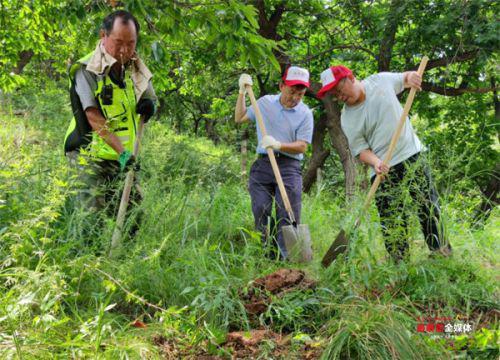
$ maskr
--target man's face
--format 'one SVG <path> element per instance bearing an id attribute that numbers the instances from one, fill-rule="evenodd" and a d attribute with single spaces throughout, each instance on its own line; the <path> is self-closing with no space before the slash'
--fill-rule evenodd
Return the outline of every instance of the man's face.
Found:
<path id="1" fill-rule="evenodd" d="M 356 104 L 358 100 L 360 95 L 359 90 L 355 86 L 353 77 L 345 77 L 331 90 L 329 92 L 331 95 L 340 101 L 350 106 Z"/>
<path id="2" fill-rule="evenodd" d="M 287 108 L 292 108 L 299 104 L 302 99 L 306 93 L 307 89 L 304 85 L 299 85 L 289 86 L 283 83 L 280 83 L 280 87 L 281 95 L 280 101 L 283 106 Z"/>
<path id="3" fill-rule="evenodd" d="M 113 28 L 109 35 L 102 33 L 101 38 L 106 51 L 117 60 L 121 64 L 125 64 L 132 58 L 135 53 L 137 40 L 136 28 L 134 22 L 130 20 L 124 24 L 122 18 L 116 18 L 113 25 Z"/>

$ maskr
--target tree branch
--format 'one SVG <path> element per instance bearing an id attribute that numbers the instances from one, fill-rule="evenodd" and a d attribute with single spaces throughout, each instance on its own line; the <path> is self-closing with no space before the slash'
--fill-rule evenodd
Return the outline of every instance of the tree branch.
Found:
<path id="1" fill-rule="evenodd" d="M 482 94 L 497 90 L 493 87 L 477 88 L 449 88 L 435 85 L 430 83 L 424 82 L 422 85 L 422 90 L 432 92 L 439 94 L 447 96 L 458 96 L 462 95 L 466 93 L 473 93 Z"/>
<path id="2" fill-rule="evenodd" d="M 281 19 L 286 8 L 285 2 L 282 2 L 277 5 L 274 11 L 268 19 L 265 9 L 265 0 L 258 0 L 255 5 L 258 11 L 259 25 L 259 34 L 265 38 L 275 40 L 281 40 L 281 36 L 277 32 L 277 27 Z"/>
<path id="3" fill-rule="evenodd" d="M 350 49 L 359 50 L 363 51 L 367 53 L 375 59 L 376 57 L 375 53 L 370 50 L 367 48 L 358 45 L 352 44 L 345 44 L 343 45 L 337 45 L 333 46 L 328 49 L 316 54 L 306 57 L 302 60 L 296 61 L 294 61 L 294 63 L 299 64 L 306 63 L 314 59 L 324 55 L 334 50 L 345 49 Z"/>
<path id="4" fill-rule="evenodd" d="M 437 67 L 446 66 L 453 63 L 466 61 L 471 60 L 477 57 L 479 50 L 477 49 L 470 51 L 466 52 L 456 55 L 452 57 L 447 57 L 436 59 L 430 60 L 426 67 L 426 71 Z M 416 65 L 410 70 L 418 70 L 418 65 Z"/>
<path id="5" fill-rule="evenodd" d="M 378 59 L 378 72 L 389 71 L 390 67 L 390 63 L 392 59 L 392 52 L 395 41 L 397 29 L 398 29 L 399 23 L 403 19 L 401 14 L 405 13 L 405 1 L 397 0 L 392 0 L 391 2 L 389 11 L 387 15 L 386 24 L 380 44 Z"/>

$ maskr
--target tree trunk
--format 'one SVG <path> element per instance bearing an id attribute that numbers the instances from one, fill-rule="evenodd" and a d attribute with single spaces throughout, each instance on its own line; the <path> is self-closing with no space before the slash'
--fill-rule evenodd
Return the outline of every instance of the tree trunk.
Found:
<path id="1" fill-rule="evenodd" d="M 199 125 L 201 120 L 201 118 L 194 117 L 194 135 L 197 136 L 198 136 Z"/>
<path id="2" fill-rule="evenodd" d="M 208 138 L 214 142 L 214 144 L 218 144 L 220 140 L 215 128 L 215 120 L 211 119 L 205 119 L 205 130 Z"/>
<path id="3" fill-rule="evenodd" d="M 339 104 L 330 97 L 332 96 L 328 96 L 323 99 L 323 103 L 327 114 L 326 121 L 326 125 L 334 148 L 339 155 L 343 167 L 345 178 L 346 199 L 349 199 L 353 197 L 355 192 L 356 172 L 356 161 L 350 151 L 347 138 L 342 130 L 340 121 L 341 111 Z"/>
<path id="4" fill-rule="evenodd" d="M 497 163 L 494 170 L 493 170 L 489 181 L 487 185 L 484 189 L 480 189 L 484 197 L 480 205 L 477 209 L 475 213 L 474 220 L 474 227 L 478 228 L 482 227 L 490 215 L 492 209 L 496 206 L 500 204 L 500 199 L 498 195 L 500 191 L 500 163 Z"/>
<path id="5" fill-rule="evenodd" d="M 312 156 L 307 169 L 303 177 L 303 186 L 304 192 L 308 193 L 311 189 L 317 179 L 318 170 L 323 166 L 325 161 L 330 154 L 330 150 L 324 148 L 324 141 L 326 133 L 326 126 L 327 116 L 323 113 L 320 117 L 318 122 L 315 124 L 312 142 Z"/>
<path id="6" fill-rule="evenodd" d="M 330 99 L 323 102 L 327 112 L 325 125 L 328 129 L 333 146 L 339 155 L 344 169 L 345 179 L 346 197 L 350 198 L 354 195 L 356 174 L 356 163 L 350 152 L 347 139 L 340 126 L 340 107 Z M 268 15 L 266 13 L 264 0 L 258 0 L 254 3 L 258 11 L 259 21 L 259 34 L 265 38 L 278 41 L 282 39 L 277 30 L 279 24 L 286 9 L 287 2 L 283 1 L 276 4 L 272 13 Z M 315 170 L 307 171 L 306 176 L 307 186 L 310 188 L 316 177 L 316 169 L 323 164 L 328 154 L 323 154 L 324 158 L 321 163 L 321 156 L 314 159 L 317 163 Z M 280 65 L 282 70 L 292 62 L 286 52 L 274 50 L 274 53 Z M 315 94 L 317 90 L 312 88 L 321 86 L 317 83 L 310 87 L 311 92 Z M 262 91 L 262 86 L 259 78 L 259 86 Z M 402 0 L 393 0 L 397 2 Z M 318 154 L 323 155 L 320 151 Z"/>
<path id="7" fill-rule="evenodd" d="M 378 60 L 378 72 L 389 71 L 390 69 L 390 64 L 392 56 L 392 52 L 395 40 L 395 37 L 399 23 L 401 20 L 404 13 L 405 1 L 399 0 L 392 0 L 391 3 L 390 8 L 387 14 L 386 23 L 383 36 L 380 44 Z"/>
<path id="8" fill-rule="evenodd" d="M 498 195 L 500 191 L 500 162 L 497 162 L 488 182 L 486 186 L 481 191 L 484 197 L 480 205 L 477 209 L 474 218 L 474 227 L 481 227 L 489 217 L 494 206 L 500 205 L 500 199 Z M 492 76 L 491 81 L 492 88 L 494 88 L 493 95 L 493 104 L 496 123 L 500 123 L 500 104 L 497 93 L 495 80 Z M 497 138 L 500 136 L 497 133 Z"/>
<path id="9" fill-rule="evenodd" d="M 15 69 L 13 69 L 13 73 L 15 74 L 19 74 L 22 72 L 24 68 L 29 62 L 34 55 L 34 51 L 30 49 L 31 50 L 24 50 L 19 52 L 19 58 Z"/>

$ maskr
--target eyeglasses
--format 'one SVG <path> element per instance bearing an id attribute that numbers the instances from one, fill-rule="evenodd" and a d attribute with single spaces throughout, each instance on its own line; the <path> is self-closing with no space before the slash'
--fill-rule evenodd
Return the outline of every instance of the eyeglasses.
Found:
<path id="1" fill-rule="evenodd" d="M 340 80 L 340 81 L 335 88 L 331 90 L 331 94 L 336 98 L 338 99 L 343 93 L 343 90 L 348 79 L 346 77 Z"/>

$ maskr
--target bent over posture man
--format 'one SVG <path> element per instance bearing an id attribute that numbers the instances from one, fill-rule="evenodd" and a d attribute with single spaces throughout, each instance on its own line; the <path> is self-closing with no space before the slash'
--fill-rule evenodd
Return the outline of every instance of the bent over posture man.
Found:
<path id="1" fill-rule="evenodd" d="M 405 210 L 405 188 L 417 204 L 419 219 L 426 243 L 431 251 L 447 255 L 452 251 L 445 239 L 441 218 L 438 195 L 431 179 L 430 170 L 422 153 L 424 149 L 408 118 L 407 119 L 389 165 L 383 162 L 393 135 L 400 120 L 403 109 L 397 97 L 405 88 L 414 87 L 421 89 L 421 76 L 415 71 L 400 73 L 379 73 L 360 81 L 354 77 L 351 70 L 344 66 L 340 65 L 324 70 L 321 75 L 322 87 L 317 95 L 321 98 L 329 93 L 345 104 L 341 116 L 341 126 L 347 137 L 352 154 L 359 157 L 362 162 L 371 166 L 372 183 L 376 174 L 384 174 L 385 178 L 376 196 L 376 202 L 379 213 L 387 251 L 397 263 L 406 257 L 408 252 L 407 229 L 408 214 Z"/>
<path id="2" fill-rule="evenodd" d="M 301 101 L 309 85 L 309 72 L 305 69 L 299 67 L 291 66 L 286 69 L 279 85 L 280 93 L 276 95 L 267 95 L 260 98 L 257 102 L 263 117 L 263 121 L 268 135 L 262 137 L 255 115 L 255 110 L 251 107 L 247 109 L 245 103 L 246 85 L 252 85 L 252 78 L 246 74 L 241 75 L 239 82 L 240 89 L 235 111 L 235 121 L 239 123 L 251 120 L 256 123 L 258 142 L 257 152 L 258 158 L 252 165 L 249 178 L 249 188 L 252 204 L 252 210 L 257 230 L 261 232 L 263 245 L 270 245 L 266 235 L 266 230 L 272 210 L 273 200 L 276 199 L 277 231 L 276 241 L 282 258 L 286 259 L 288 255 L 280 228 L 290 222 L 266 151 L 269 147 L 274 150 L 277 162 L 297 223 L 300 223 L 302 185 L 301 162 L 303 155 L 312 139 L 313 129 L 313 116 L 311 110 Z"/>
<path id="3" fill-rule="evenodd" d="M 139 30 L 139 24 L 133 15 L 125 11 L 116 11 L 107 16 L 103 22 L 100 34 L 101 38 L 95 50 L 76 62 L 70 69 L 70 91 L 71 103 L 74 116 L 67 131 L 64 143 L 64 150 L 70 161 L 78 166 L 87 188 L 80 197 L 89 209 L 103 208 L 107 200 L 105 195 L 110 195 L 110 188 L 120 173 L 134 162 L 132 153 L 141 114 L 147 120 L 154 114 L 156 97 L 151 82 L 152 75 L 136 54 L 136 47 Z"/>

